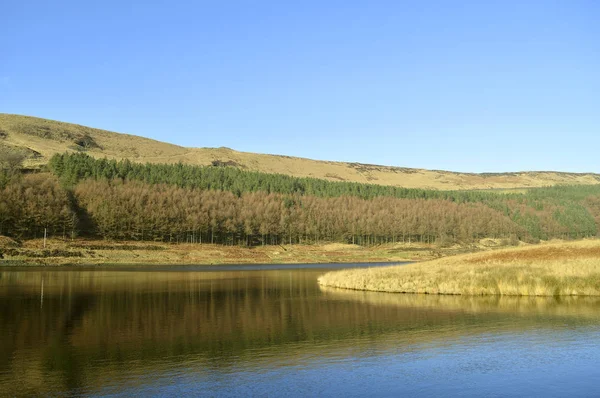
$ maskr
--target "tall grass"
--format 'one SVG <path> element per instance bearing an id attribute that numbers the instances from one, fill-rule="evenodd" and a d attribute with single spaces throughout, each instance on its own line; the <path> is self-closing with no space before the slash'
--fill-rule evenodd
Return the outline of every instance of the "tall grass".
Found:
<path id="1" fill-rule="evenodd" d="M 600 295 L 600 240 L 587 240 L 583 241 L 554 244 L 464 255 L 402 266 L 346 270 L 331 272 L 319 277 L 319 283 L 324 286 L 358 290 L 404 293 L 523 296 L 563 296 Z"/>

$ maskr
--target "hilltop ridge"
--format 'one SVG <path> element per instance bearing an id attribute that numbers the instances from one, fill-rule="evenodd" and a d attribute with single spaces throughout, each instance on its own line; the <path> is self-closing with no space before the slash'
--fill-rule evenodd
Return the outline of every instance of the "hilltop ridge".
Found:
<path id="1" fill-rule="evenodd" d="M 343 181 L 412 188 L 421 188 L 445 190 L 464 189 L 511 189 L 537 187 L 564 184 L 600 184 L 600 174 L 590 173 L 568 173 L 552 171 L 513 172 L 501 173 L 468 173 L 366 164 L 350 162 L 322 161 L 296 157 L 242 152 L 225 147 L 215 148 L 188 148 L 143 137 L 34 117 L 0 113 L 0 156 L 8 154 L 20 154 L 26 158 L 25 165 L 29 167 L 38 167 L 47 163 L 52 154 L 67 152 L 84 152 L 94 157 L 117 159 L 128 159 L 135 162 L 164 163 L 181 163 L 195 165 L 231 166 L 255 171 L 284 174 L 297 177 L 310 177 L 336 181 Z"/>

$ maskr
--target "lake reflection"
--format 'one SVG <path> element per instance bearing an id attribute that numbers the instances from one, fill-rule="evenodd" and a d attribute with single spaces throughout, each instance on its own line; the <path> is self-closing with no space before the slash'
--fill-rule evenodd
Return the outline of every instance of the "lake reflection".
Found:
<path id="1" fill-rule="evenodd" d="M 595 386 L 585 381 L 600 375 L 592 365 L 600 359 L 597 346 L 600 318 L 600 298 L 516 298 L 403 295 L 319 288 L 315 279 L 326 270 L 311 268 L 208 271 L 200 266 L 165 269 L 131 269 L 0 270 L 0 391 L 6 395 L 104 395 L 108 394 L 179 395 L 352 395 L 405 393 L 415 395 L 515 395 L 561 392 L 570 383 L 580 395 L 593 394 Z"/>

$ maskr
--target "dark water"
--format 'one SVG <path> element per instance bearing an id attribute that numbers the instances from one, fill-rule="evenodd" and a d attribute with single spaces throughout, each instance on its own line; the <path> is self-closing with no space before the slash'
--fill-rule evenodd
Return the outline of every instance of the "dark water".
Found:
<path id="1" fill-rule="evenodd" d="M 384 294 L 320 289 L 315 280 L 325 269 L 263 266 L 238 269 L 201 267 L 40 270 L 0 269 L 0 396 L 77 396 L 82 395 L 137 396 L 366 396 L 600 396 L 600 299 L 508 298 L 474 298 Z"/>

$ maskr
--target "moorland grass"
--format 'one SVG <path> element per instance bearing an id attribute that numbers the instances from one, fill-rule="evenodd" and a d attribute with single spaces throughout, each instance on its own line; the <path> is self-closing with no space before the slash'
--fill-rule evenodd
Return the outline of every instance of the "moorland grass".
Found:
<path id="1" fill-rule="evenodd" d="M 536 296 L 600 296 L 600 240 L 573 241 L 476 253 L 399 266 L 334 271 L 321 276 L 318 281 L 323 286 L 359 290 L 404 293 L 467 295 Z"/>
<path id="2" fill-rule="evenodd" d="M 216 161 L 221 164 L 235 163 L 249 170 L 290 175 L 296 177 L 307 177 L 338 181 L 354 182 L 412 188 L 448 190 L 475 189 L 508 189 L 538 187 L 560 184 L 598 184 L 597 175 L 551 172 L 493 173 L 479 174 L 392 167 L 366 164 L 322 161 L 293 157 L 240 152 L 226 148 L 186 148 L 137 136 L 116 133 L 74 124 L 27 116 L 0 113 L 0 139 L 2 143 L 0 151 L 19 151 L 29 156 L 24 165 L 29 167 L 45 165 L 53 154 L 75 151 L 83 151 L 97 158 L 126 159 L 141 163 L 179 163 L 197 165 L 209 165 Z"/>

